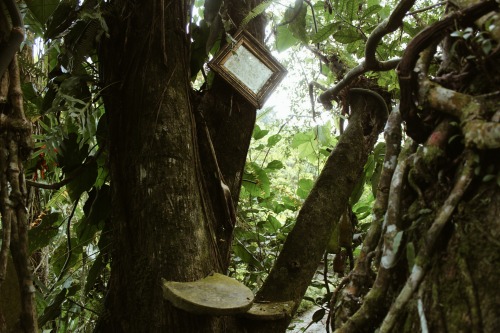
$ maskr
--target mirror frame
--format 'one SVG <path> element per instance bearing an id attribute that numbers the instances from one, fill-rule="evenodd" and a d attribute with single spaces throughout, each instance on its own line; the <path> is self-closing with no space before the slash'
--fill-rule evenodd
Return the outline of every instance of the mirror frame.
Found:
<path id="1" fill-rule="evenodd" d="M 236 33 L 234 37 L 234 42 L 226 45 L 219 52 L 208 64 L 211 69 L 222 77 L 226 81 L 249 102 L 258 109 L 261 108 L 269 96 L 286 75 L 287 71 L 271 54 L 267 49 L 252 36 L 249 32 L 243 30 Z M 235 53 L 242 45 L 259 60 L 260 63 L 270 69 L 272 74 L 256 94 L 254 91 L 227 69 L 224 65 Z"/>

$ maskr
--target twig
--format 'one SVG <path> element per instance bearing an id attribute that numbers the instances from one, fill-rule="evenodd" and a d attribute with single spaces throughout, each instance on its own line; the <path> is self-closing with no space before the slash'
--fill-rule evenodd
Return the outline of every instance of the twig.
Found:
<path id="1" fill-rule="evenodd" d="M 449 2 L 447 1 L 443 1 L 438 3 L 419 9 L 411 12 L 408 12 L 407 15 L 409 15 L 413 16 L 419 13 L 427 11 L 432 9 L 438 7 L 445 5 Z"/>

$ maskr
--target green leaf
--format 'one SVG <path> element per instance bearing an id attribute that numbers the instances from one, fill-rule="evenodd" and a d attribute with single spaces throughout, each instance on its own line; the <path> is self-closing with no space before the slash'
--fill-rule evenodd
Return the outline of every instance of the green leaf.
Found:
<path id="1" fill-rule="evenodd" d="M 292 32 L 285 26 L 279 26 L 276 31 L 276 49 L 280 52 L 281 52 L 295 45 L 299 44 L 299 40 L 293 36 Z"/>
<path id="2" fill-rule="evenodd" d="M 358 1 L 356 0 L 344 0 L 344 12 L 343 14 L 351 21 L 355 18 L 358 8 Z"/>
<path id="3" fill-rule="evenodd" d="M 403 231 L 398 231 L 395 236 L 394 235 L 392 247 L 393 253 L 397 253 L 399 249 L 401 242 L 403 234 Z"/>
<path id="4" fill-rule="evenodd" d="M 104 185 L 98 190 L 94 188 L 89 192 L 87 201 L 85 203 L 83 209 L 86 216 L 76 224 L 76 230 L 79 242 L 84 245 L 94 240 L 94 237 L 96 233 L 102 230 L 106 221 L 111 216 L 111 198 L 109 185 Z"/>
<path id="5" fill-rule="evenodd" d="M 283 163 L 282 162 L 277 160 L 272 160 L 266 167 L 266 169 L 275 170 L 283 169 L 284 167 Z"/>
<path id="6" fill-rule="evenodd" d="M 330 37 L 338 28 L 339 27 L 339 23 L 338 22 L 334 22 L 327 25 L 318 30 L 318 32 L 313 35 L 311 39 L 311 42 L 315 44 L 320 43 L 324 41 Z"/>
<path id="7" fill-rule="evenodd" d="M 356 41 L 361 39 L 361 36 L 356 29 L 349 27 L 343 27 L 343 28 L 339 30 L 333 34 L 333 38 L 338 42 L 344 44 L 348 44 Z"/>
<path id="8" fill-rule="evenodd" d="M 52 14 L 59 4 L 59 0 L 24 0 L 27 6 L 32 13 L 34 17 L 38 20 L 41 25 L 44 25 Z"/>
<path id="9" fill-rule="evenodd" d="M 243 20 L 241 21 L 240 28 L 244 27 L 253 19 L 264 12 L 273 2 L 273 0 L 268 0 L 262 2 L 251 10 Z"/>
<path id="10" fill-rule="evenodd" d="M 204 20 L 200 20 L 199 25 L 193 23 L 190 27 L 192 41 L 191 46 L 190 73 L 192 81 L 196 80 L 197 75 L 202 68 L 206 61 L 208 56 L 206 51 L 208 36 L 209 38 L 210 28 Z"/>
<path id="11" fill-rule="evenodd" d="M 411 272 L 413 267 L 415 263 L 415 259 L 416 255 L 415 252 L 415 248 L 413 242 L 409 242 L 406 247 L 406 256 L 408 263 L 409 272 Z"/>
<path id="12" fill-rule="evenodd" d="M 233 245 L 233 250 L 234 254 L 247 264 L 251 265 L 259 269 L 265 269 L 262 265 L 245 246 L 239 242 Z"/>
<path id="13" fill-rule="evenodd" d="M 310 143 L 314 138 L 314 134 L 311 130 L 310 132 L 304 133 L 300 132 L 295 134 L 293 137 L 291 145 L 292 148 L 297 148 L 301 145 L 305 144 L 306 143 Z"/>
<path id="14" fill-rule="evenodd" d="M 272 147 L 276 145 L 282 138 L 283 137 L 279 134 L 274 134 L 268 138 L 268 144 L 267 142 L 268 147 Z"/>
<path id="15" fill-rule="evenodd" d="M 331 124 L 332 123 L 328 122 L 325 124 L 317 127 L 317 138 L 320 144 L 324 146 L 328 146 L 331 145 L 332 141 L 331 130 Z"/>
<path id="16" fill-rule="evenodd" d="M 301 178 L 298 183 L 297 194 L 301 199 L 306 199 L 310 192 L 314 184 L 314 181 L 310 179 L 309 179 Z"/>
<path id="17" fill-rule="evenodd" d="M 273 216 L 269 215 L 266 220 L 266 222 L 264 225 L 267 230 L 271 232 L 276 233 L 281 227 L 282 226 L 278 219 L 277 219 Z"/>
<path id="18" fill-rule="evenodd" d="M 47 39 L 52 39 L 56 38 L 67 29 L 72 25 L 73 21 L 77 16 L 77 12 L 78 0 L 62 0 L 52 12 L 50 17 L 47 21 L 47 30 L 45 31 L 44 38 Z"/>
<path id="19" fill-rule="evenodd" d="M 90 190 L 94 184 L 98 176 L 97 163 L 98 162 L 94 161 L 84 166 L 83 165 L 83 170 L 76 170 L 73 172 L 77 172 L 77 176 L 67 185 L 67 188 L 69 196 L 72 201 L 76 201 L 80 196 L 84 192 Z M 67 177 L 73 177 L 71 173 Z"/>
<path id="20" fill-rule="evenodd" d="M 367 9 L 363 10 L 362 15 L 361 17 L 363 18 L 367 18 L 367 17 L 377 13 L 382 9 L 382 5 L 381 7 L 379 4 L 376 4 L 369 6 Z"/>
<path id="21" fill-rule="evenodd" d="M 292 33 L 294 37 L 305 43 L 309 42 L 308 41 L 307 39 L 306 26 L 306 22 L 307 6 L 303 5 L 301 0 L 297 1 L 296 2 L 296 7 L 298 6 L 297 3 L 301 2 L 300 3 L 300 8 L 297 9 L 301 11 L 295 16 L 295 17 L 288 25 L 289 29 Z"/>
<path id="22" fill-rule="evenodd" d="M 106 264 L 103 259 L 101 253 L 99 253 L 96 258 L 89 270 L 86 279 L 86 281 L 84 289 L 85 294 L 86 294 L 93 288 L 98 277 L 106 266 Z"/>
<path id="23" fill-rule="evenodd" d="M 326 313 L 326 309 L 325 308 L 321 308 L 315 312 L 314 313 L 312 317 L 312 321 L 316 323 L 317 322 L 318 322 L 324 317 Z"/>
<path id="24" fill-rule="evenodd" d="M 253 131 L 252 138 L 253 136 L 254 140 L 258 140 L 262 138 L 268 134 L 269 132 L 269 130 L 261 130 L 261 128 L 257 125 L 255 125 L 255 127 Z"/>
<path id="25" fill-rule="evenodd" d="M 63 268 L 68 256 L 68 250 L 66 240 L 58 246 L 54 252 L 53 256 L 51 257 L 50 264 L 53 268 L 55 272 L 58 276 Z M 71 256 L 66 267 L 66 271 L 70 270 L 73 267 L 78 263 L 80 258 L 83 251 L 82 246 L 79 246 L 77 239 L 72 237 L 71 239 L 72 249 Z"/>

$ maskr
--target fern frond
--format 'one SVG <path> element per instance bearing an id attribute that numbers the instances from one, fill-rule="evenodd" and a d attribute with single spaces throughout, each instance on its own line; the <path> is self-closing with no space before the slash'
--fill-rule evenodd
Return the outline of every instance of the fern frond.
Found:
<path id="1" fill-rule="evenodd" d="M 275 0 L 266 0 L 261 3 L 252 9 L 242 21 L 240 25 L 240 29 L 243 29 L 248 23 L 259 15 L 263 13 L 274 1 Z"/>

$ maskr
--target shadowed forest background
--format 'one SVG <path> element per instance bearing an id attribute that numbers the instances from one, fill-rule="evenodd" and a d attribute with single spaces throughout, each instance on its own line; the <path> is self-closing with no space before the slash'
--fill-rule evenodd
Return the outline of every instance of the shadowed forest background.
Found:
<path id="1" fill-rule="evenodd" d="M 332 0 L 178 0 L 141 1 L 121 0 L 1 0 L 0 13 L 0 332 L 299 332 L 296 316 L 314 307 L 313 321 L 326 320 L 327 332 L 500 332 L 500 248 L 500 18 L 497 0 L 412 1 Z M 240 30 L 246 30 L 279 59 L 289 73 L 269 102 L 259 111 L 206 65 Z M 255 296 L 252 307 L 223 313 L 215 310 L 185 311 L 164 298 L 165 281 L 191 282 L 224 274 L 250 289 Z"/>

